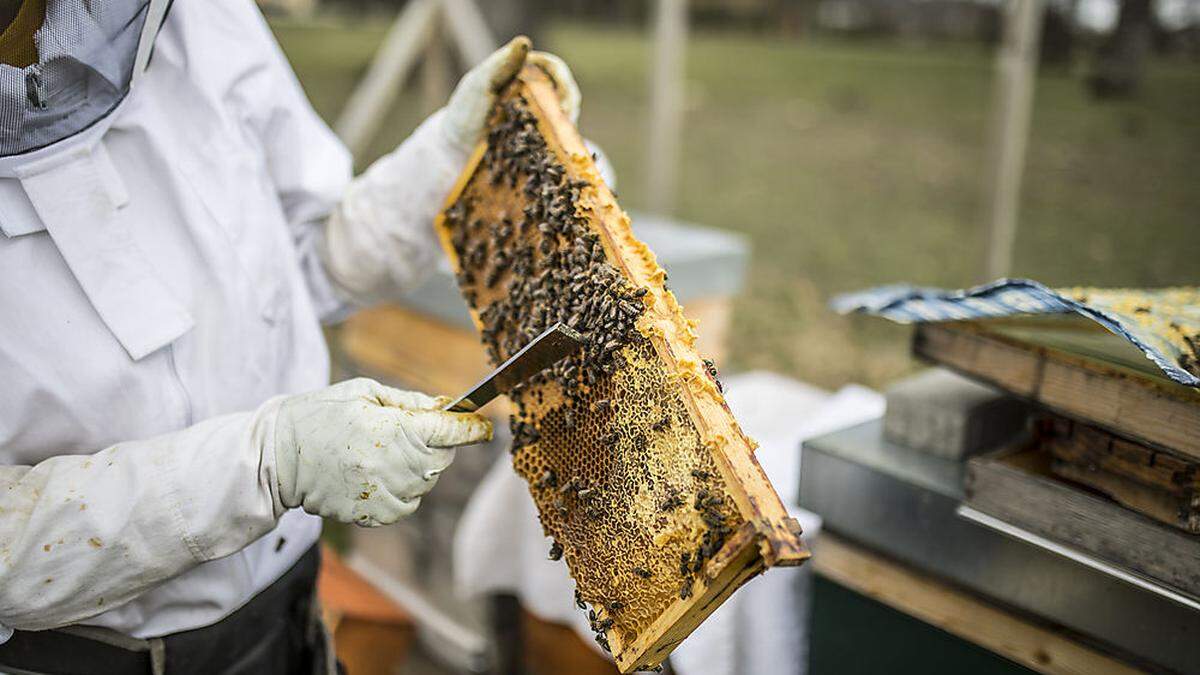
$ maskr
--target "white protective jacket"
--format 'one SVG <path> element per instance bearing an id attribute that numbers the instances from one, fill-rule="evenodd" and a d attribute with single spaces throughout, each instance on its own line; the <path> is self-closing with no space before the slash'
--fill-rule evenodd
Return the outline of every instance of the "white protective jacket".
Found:
<path id="1" fill-rule="evenodd" d="M 142 639 L 211 624 L 232 612 L 285 571 L 319 536 L 320 520 L 296 510 L 274 519 L 271 456 L 261 456 L 249 411 L 275 395 L 315 389 L 328 381 L 328 356 L 318 322 L 346 311 L 316 256 L 324 221 L 352 178 L 349 154 L 313 111 L 252 0 L 174 2 L 144 77 L 115 112 L 85 132 L 33 153 L 0 159 L 0 641 L 14 629 L 42 629 L 72 623 L 105 626 Z M 421 255 L 387 261 L 396 279 L 416 279 L 418 266 L 434 259 L 435 244 L 429 223 L 466 159 L 429 120 L 396 152 L 393 164 L 409 194 L 392 218 L 410 226 Z"/>

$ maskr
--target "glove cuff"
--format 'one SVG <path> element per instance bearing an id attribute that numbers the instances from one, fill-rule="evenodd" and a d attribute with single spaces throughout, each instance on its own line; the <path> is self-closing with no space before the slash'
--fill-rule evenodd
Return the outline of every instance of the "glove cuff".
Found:
<path id="1" fill-rule="evenodd" d="M 298 459 L 295 441 L 292 435 L 292 425 L 279 423 L 285 396 L 278 396 L 268 400 L 257 409 L 252 420 L 252 436 L 258 441 L 261 451 L 261 472 L 270 491 L 275 518 L 279 517 L 289 509 L 300 505 L 296 494 L 297 486 Z"/>

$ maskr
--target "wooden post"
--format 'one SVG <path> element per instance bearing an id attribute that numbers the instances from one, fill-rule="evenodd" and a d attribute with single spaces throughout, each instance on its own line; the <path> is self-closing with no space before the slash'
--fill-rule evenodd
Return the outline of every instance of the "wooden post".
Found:
<path id="1" fill-rule="evenodd" d="M 476 65 L 493 52 L 499 46 L 481 11 L 474 0 L 443 0 L 446 26 L 463 61 L 469 67 Z"/>
<path id="2" fill-rule="evenodd" d="M 1010 274 L 1016 233 L 1021 181 L 1030 126 L 1039 42 L 1044 9 L 1044 0 L 1009 0 L 1005 7 L 1003 42 L 996 60 L 995 109 L 989 192 L 990 196 L 988 233 L 984 273 L 985 282 Z"/>
<path id="3" fill-rule="evenodd" d="M 650 122 L 647 164 L 647 203 L 652 212 L 670 214 L 675 206 L 679 170 L 684 90 L 687 7 L 687 0 L 658 0 L 655 17 L 655 35 L 654 58 L 650 83 Z"/>
<path id="4" fill-rule="evenodd" d="M 350 96 L 334 125 L 336 132 L 355 155 L 364 150 L 400 89 L 408 72 L 415 64 L 424 47 L 441 6 L 441 0 L 411 0 L 405 7 L 389 31 L 371 63 L 366 74 Z"/>
<path id="5" fill-rule="evenodd" d="M 421 69 L 421 104 L 423 113 L 428 115 L 445 105 L 450 93 L 453 77 L 447 43 L 444 36 L 444 30 L 449 18 L 439 11 L 429 26 Z"/>
<path id="6" fill-rule="evenodd" d="M 474 0 L 410 0 L 396 19 L 374 57 L 366 74 L 352 93 L 334 125 L 336 132 L 356 156 L 365 149 L 417 61 L 424 54 L 422 101 L 429 112 L 446 102 L 453 74 L 442 32 L 448 31 L 463 62 L 469 66 L 475 65 L 496 48 L 496 41 Z"/>

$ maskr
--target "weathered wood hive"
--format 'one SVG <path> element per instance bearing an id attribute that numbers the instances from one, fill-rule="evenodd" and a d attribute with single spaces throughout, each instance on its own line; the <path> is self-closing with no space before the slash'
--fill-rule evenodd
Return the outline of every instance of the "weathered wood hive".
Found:
<path id="1" fill-rule="evenodd" d="M 654 667 L 740 585 L 769 566 L 801 564 L 808 556 L 799 539 L 799 532 L 753 456 L 755 444 L 742 433 L 724 401 L 714 367 L 695 351 L 695 326 L 686 319 L 651 251 L 633 236 L 628 219 L 601 178 L 577 131 L 561 112 L 552 84 L 540 70 L 528 67 L 504 92 L 490 119 L 487 140 L 477 148 L 436 223 L 491 361 L 498 364 L 555 321 L 567 323 L 588 337 L 588 347 L 511 393 L 514 468 L 528 483 L 545 531 L 554 541 L 549 556 L 564 558 L 577 585 L 575 601 L 589 615 L 598 642 L 612 653 L 622 673 Z"/>

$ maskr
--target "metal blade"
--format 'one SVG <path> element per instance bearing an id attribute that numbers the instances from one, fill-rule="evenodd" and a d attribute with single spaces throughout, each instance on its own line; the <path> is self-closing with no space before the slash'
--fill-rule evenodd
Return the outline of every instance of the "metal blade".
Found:
<path id="1" fill-rule="evenodd" d="M 445 410 L 455 412 L 473 412 L 501 394 L 561 360 L 583 346 L 585 341 L 579 333 L 561 323 L 557 323 L 541 334 L 507 360 L 465 394 L 447 406 Z"/>

